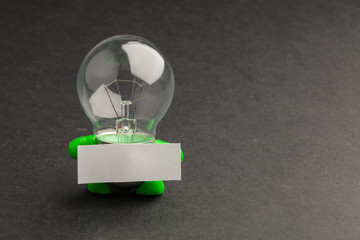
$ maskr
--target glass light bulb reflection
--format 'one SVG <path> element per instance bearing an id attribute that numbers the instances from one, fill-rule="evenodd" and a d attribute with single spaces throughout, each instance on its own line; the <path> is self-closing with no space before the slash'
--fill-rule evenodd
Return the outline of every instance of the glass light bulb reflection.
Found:
<path id="1" fill-rule="evenodd" d="M 94 47 L 86 56 L 80 66 L 77 79 L 77 89 L 79 98 L 86 114 L 93 125 L 94 133 L 99 141 L 106 143 L 143 143 L 155 141 L 156 127 L 167 111 L 172 101 L 174 90 L 174 77 L 172 69 L 165 57 L 151 42 L 138 36 L 126 35 L 119 35 L 104 40 Z"/>

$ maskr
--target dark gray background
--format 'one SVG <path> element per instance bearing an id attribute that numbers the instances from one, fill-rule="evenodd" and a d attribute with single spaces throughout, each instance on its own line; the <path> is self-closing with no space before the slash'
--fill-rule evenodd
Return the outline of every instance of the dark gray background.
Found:
<path id="1" fill-rule="evenodd" d="M 293 1 L 283 0 L 261 1 L 84 1 L 9 1 L 0 2 L 1 15 L 0 70 L 1 125 L 0 200 L 0 239 L 292 239 L 360 239 L 360 66 L 360 1 Z M 109 196 L 98 196 L 87 192 L 85 185 L 77 185 L 77 163 L 67 155 L 67 143 L 76 137 L 91 134 L 91 125 L 82 110 L 76 94 L 76 74 L 82 58 L 96 44 L 107 37 L 119 34 L 135 34 L 146 38 L 155 43 L 168 58 L 176 74 L 176 88 L 174 100 L 166 116 L 159 125 L 157 137 L 170 142 L 181 142 L 184 153 L 183 178 L 182 182 L 167 182 L 165 195 L 157 198 L 140 197 L 132 194 L 116 194 Z"/>

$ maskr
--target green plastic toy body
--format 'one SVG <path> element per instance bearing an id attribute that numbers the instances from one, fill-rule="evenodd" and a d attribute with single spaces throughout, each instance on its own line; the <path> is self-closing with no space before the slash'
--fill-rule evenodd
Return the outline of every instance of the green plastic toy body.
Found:
<path id="1" fill-rule="evenodd" d="M 135 192 L 139 195 L 162 195 L 165 189 L 163 181 L 151 181 L 147 182 L 143 182 L 136 186 Z M 80 145 L 92 145 L 101 144 L 101 142 L 96 139 L 95 135 L 91 135 L 87 136 L 80 137 L 75 139 L 69 143 L 68 152 L 72 158 L 77 159 L 77 147 Z M 114 187 L 109 183 L 89 183 L 88 186 L 88 190 L 94 193 L 99 194 L 104 194 L 102 195 L 110 194 L 114 191 Z M 167 144 L 167 142 L 160 140 L 155 140 L 153 144 Z M 183 160 L 183 153 L 181 149 L 181 163 Z"/>

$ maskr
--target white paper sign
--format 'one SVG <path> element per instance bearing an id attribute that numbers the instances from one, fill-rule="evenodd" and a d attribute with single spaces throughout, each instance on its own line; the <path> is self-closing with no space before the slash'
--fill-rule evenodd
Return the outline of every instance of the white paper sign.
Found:
<path id="1" fill-rule="evenodd" d="M 114 144 L 88 145 L 78 146 L 78 184 L 106 182 L 124 182 L 145 181 L 168 180 L 181 180 L 181 170 L 180 143 L 171 143 L 169 144 Z"/>

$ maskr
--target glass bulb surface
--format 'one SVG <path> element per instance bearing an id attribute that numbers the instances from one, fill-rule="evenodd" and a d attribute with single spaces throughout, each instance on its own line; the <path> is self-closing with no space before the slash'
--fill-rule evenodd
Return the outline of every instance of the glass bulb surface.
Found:
<path id="1" fill-rule="evenodd" d="M 174 90 L 174 77 L 172 69 L 165 57 L 154 44 L 140 37 L 131 35 L 119 35 L 104 40 L 94 47 L 85 57 L 80 66 L 77 79 L 77 88 L 79 99 L 87 116 L 93 125 L 94 133 L 98 140 L 105 143 L 141 143 L 152 142 L 155 138 L 157 125 L 166 113 L 172 101 Z"/>

